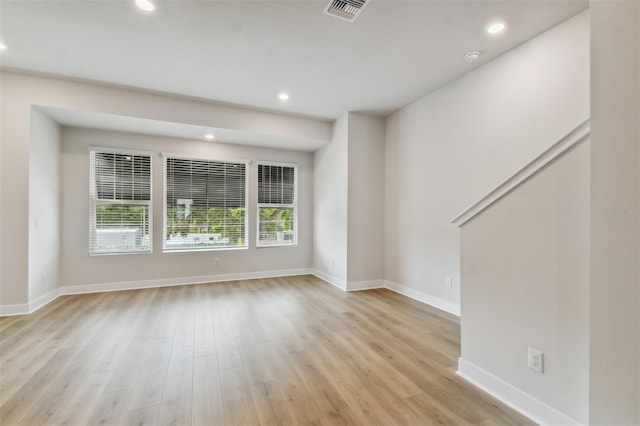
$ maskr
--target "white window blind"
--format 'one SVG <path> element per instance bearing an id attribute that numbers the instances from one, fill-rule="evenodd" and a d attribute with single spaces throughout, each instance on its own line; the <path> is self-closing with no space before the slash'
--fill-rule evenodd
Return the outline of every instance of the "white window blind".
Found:
<path id="1" fill-rule="evenodd" d="M 89 250 L 90 254 L 139 253 L 152 252 L 151 195 L 151 155 L 133 155 L 131 154 L 90 150 L 90 195 Z"/>
<path id="2" fill-rule="evenodd" d="M 246 163 L 175 158 L 166 157 L 165 162 L 165 202 L 163 247 L 165 251 L 196 250 L 208 250 L 224 248 L 247 248 L 247 217 L 246 213 L 247 199 L 247 167 Z"/>
<path id="3" fill-rule="evenodd" d="M 257 247 L 289 245 L 296 245 L 298 241 L 297 228 L 297 166 L 292 166 L 263 163 L 258 163 L 258 224 Z"/>

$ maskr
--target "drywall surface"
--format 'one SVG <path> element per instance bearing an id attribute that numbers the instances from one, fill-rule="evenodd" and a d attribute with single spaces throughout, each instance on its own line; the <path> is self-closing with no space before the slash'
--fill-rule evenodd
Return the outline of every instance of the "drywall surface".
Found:
<path id="1" fill-rule="evenodd" d="M 384 279 L 384 199 L 385 195 L 384 190 L 384 119 L 360 113 L 349 112 L 348 125 L 348 277 L 348 283 L 377 281 Z"/>
<path id="2" fill-rule="evenodd" d="M 313 214 L 313 266 L 323 277 L 346 290 L 347 274 L 348 226 L 348 138 L 349 114 L 346 113 L 334 122 L 333 138 L 330 144 L 314 153 L 313 161 L 314 165 Z"/>
<path id="3" fill-rule="evenodd" d="M 588 422 L 589 343 L 589 143 L 585 140 L 461 227 L 462 318 L 461 323 L 461 358 L 581 423 Z M 529 347 L 544 352 L 544 375 L 527 369 L 527 353 Z"/>
<path id="4" fill-rule="evenodd" d="M 640 372 L 640 343 L 639 339 L 640 317 L 639 295 L 640 279 L 639 273 L 640 207 L 639 186 L 640 166 L 638 162 L 640 138 L 638 123 L 640 115 L 640 34 L 639 3 L 635 1 L 592 1 L 591 6 L 591 117 L 592 133 L 591 178 L 591 236 L 590 333 L 590 420 L 592 424 L 640 424 L 640 384 L 638 380 Z"/>
<path id="5" fill-rule="evenodd" d="M 0 106 L 2 126 L 0 132 L 0 190 L 0 226 L 2 261 L 0 273 L 0 305 L 24 304 L 28 302 L 28 263 L 29 201 L 30 117 L 31 107 L 35 105 L 150 119 L 277 135 L 290 138 L 329 140 L 331 127 L 324 121 L 290 116 L 151 93 L 97 85 L 32 76 L 3 71 L 0 75 Z"/>
<path id="6" fill-rule="evenodd" d="M 68 286 L 204 277 L 228 274 L 310 269 L 312 260 L 312 152 L 289 151 L 201 141 L 183 140 L 114 132 L 64 127 L 62 131 L 62 233 L 61 286 Z M 249 224 L 248 235 L 249 249 L 243 249 L 162 253 L 163 221 L 163 152 L 189 157 L 219 160 L 252 160 L 249 170 L 248 212 Z M 89 256 L 88 246 L 89 200 L 89 146 L 130 149 L 153 152 L 152 200 L 153 212 L 153 254 Z M 256 248 L 257 176 L 256 161 L 272 161 L 298 163 L 298 247 Z"/>
<path id="7" fill-rule="evenodd" d="M 31 131 L 29 167 L 29 268 L 28 272 L 29 282 L 29 300 L 33 300 L 58 288 L 60 247 L 60 150 L 61 146 L 60 127 L 48 117 L 36 108 L 31 109 Z"/>
<path id="8" fill-rule="evenodd" d="M 0 262 L 0 306 L 26 304 L 29 299 L 28 289 L 29 229 L 29 214 L 28 210 L 29 196 L 29 157 L 31 103 L 16 100 L 20 95 L 11 93 L 11 83 L 7 81 L 4 73 L 0 73 L 0 121 L 2 125 L 0 131 L 0 216 L 1 253 Z"/>
<path id="9" fill-rule="evenodd" d="M 386 178 L 386 275 L 389 280 L 452 303 L 460 303 L 459 231 L 450 221 L 474 202 L 481 198 L 589 116 L 589 15 L 585 12 L 561 24 L 397 112 L 387 119 L 385 156 Z M 446 277 L 453 277 L 453 288 L 445 287 Z"/>

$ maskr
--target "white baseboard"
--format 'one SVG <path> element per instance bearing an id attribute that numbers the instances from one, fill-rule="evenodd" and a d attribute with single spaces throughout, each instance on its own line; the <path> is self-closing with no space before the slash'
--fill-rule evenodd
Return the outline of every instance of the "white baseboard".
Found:
<path id="1" fill-rule="evenodd" d="M 344 291 L 347 291 L 347 287 L 345 281 L 325 273 L 317 269 L 312 269 L 310 272 L 311 274 L 324 281 Z"/>
<path id="2" fill-rule="evenodd" d="M 60 292 L 60 288 L 56 288 L 34 299 L 29 302 L 29 313 L 32 313 L 39 309 L 58 298 L 61 294 Z"/>
<path id="3" fill-rule="evenodd" d="M 412 288 L 387 280 L 378 280 L 354 282 L 346 282 L 316 269 L 313 269 L 311 274 L 344 291 L 357 291 L 380 288 L 385 288 L 436 308 L 460 317 L 460 305 L 428 294 Z"/>
<path id="4" fill-rule="evenodd" d="M 374 280 L 370 281 L 347 282 L 347 291 L 357 291 L 375 289 L 381 288 L 385 288 L 385 280 Z"/>
<path id="5" fill-rule="evenodd" d="M 0 317 L 5 316 L 26 315 L 34 312 L 62 295 L 84 294 L 161 287 L 197 284 L 252 279 L 268 278 L 303 275 L 312 274 L 311 269 L 306 268 L 296 269 L 240 273 L 165 279 L 93 284 L 62 286 L 43 295 L 31 301 L 27 304 L 0 305 Z"/>
<path id="6" fill-rule="evenodd" d="M 0 305 L 0 317 L 10 316 L 23 315 L 29 314 L 29 304 L 13 304 L 11 305 Z"/>
<path id="7" fill-rule="evenodd" d="M 60 296 L 60 292 L 59 289 L 54 289 L 38 297 L 26 304 L 0 305 L 0 317 L 23 315 L 27 315 L 32 313 L 51 302 Z"/>
<path id="8" fill-rule="evenodd" d="M 385 288 L 385 281 L 383 280 L 362 281 L 356 282 L 347 282 L 317 269 L 312 269 L 311 274 L 324 281 L 334 286 L 343 291 L 357 291 L 380 288 Z"/>
<path id="9" fill-rule="evenodd" d="M 206 276 L 202 276 L 175 278 L 148 280 L 121 282 L 98 284 L 76 285 L 59 287 L 61 294 L 66 295 L 127 290 L 198 284 L 255 279 L 293 276 L 311 274 L 310 270 L 306 268 L 301 269 L 281 270 L 240 273 L 222 274 Z"/>
<path id="10" fill-rule="evenodd" d="M 461 314 L 460 309 L 460 305 L 428 294 L 410 287 L 406 286 L 388 280 L 384 283 L 386 288 L 393 291 L 413 299 L 429 305 L 459 317 Z"/>
<path id="11" fill-rule="evenodd" d="M 460 317 L 460 310 L 458 305 L 391 281 L 378 280 L 354 282 L 348 283 L 316 269 L 301 268 L 297 269 L 268 271 L 243 273 L 221 274 L 216 275 L 150 280 L 131 281 L 123 282 L 62 286 L 43 295 L 26 304 L 0 305 L 0 316 L 8 316 L 29 314 L 44 306 L 62 295 L 82 294 L 104 292 L 196 284 L 243 280 L 303 275 L 311 274 L 321 279 L 343 291 L 357 291 L 380 288 L 385 288 Z"/>
<path id="12" fill-rule="evenodd" d="M 539 424 L 550 425 L 581 425 L 578 421 L 560 412 L 483 369 L 468 361 L 459 357 L 457 374 L 474 385 L 535 422 Z"/>

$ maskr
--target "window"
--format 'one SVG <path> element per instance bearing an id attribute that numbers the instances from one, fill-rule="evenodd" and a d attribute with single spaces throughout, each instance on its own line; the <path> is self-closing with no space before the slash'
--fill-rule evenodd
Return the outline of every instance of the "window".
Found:
<path id="1" fill-rule="evenodd" d="M 165 201 L 163 251 L 208 250 L 224 248 L 247 248 L 247 240 L 246 190 L 247 184 L 246 163 L 215 161 L 165 157 Z"/>
<path id="2" fill-rule="evenodd" d="M 90 149 L 90 209 L 89 232 L 89 254 L 148 253 L 152 252 L 151 195 L 151 156 L 147 154 L 122 153 L 99 149 Z"/>
<path id="3" fill-rule="evenodd" d="M 276 164 L 258 163 L 258 230 L 257 247 L 292 245 L 297 245 L 297 166 Z"/>

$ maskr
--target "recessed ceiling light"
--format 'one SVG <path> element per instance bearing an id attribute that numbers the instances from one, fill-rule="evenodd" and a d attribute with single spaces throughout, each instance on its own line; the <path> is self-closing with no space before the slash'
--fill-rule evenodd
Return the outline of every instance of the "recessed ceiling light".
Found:
<path id="1" fill-rule="evenodd" d="M 285 101 L 283 100 L 287 100 L 289 99 L 289 95 L 287 93 L 281 92 L 283 93 L 279 93 L 278 96 L 279 99 Z"/>
<path id="2" fill-rule="evenodd" d="M 6 50 L 7 48 L 7 47 L 4 43 L 0 42 L 0 50 Z"/>
<path id="3" fill-rule="evenodd" d="M 141 9 L 145 11 L 153 11 L 155 8 L 154 4 L 151 1 L 147 0 L 135 0 L 135 4 Z"/>
<path id="4" fill-rule="evenodd" d="M 208 140 L 213 140 L 215 139 L 215 135 L 211 133 L 207 133 L 209 134 L 205 134 L 205 138 Z"/>
<path id="5" fill-rule="evenodd" d="M 490 34 L 497 34 L 503 32 L 506 27 L 505 23 L 503 22 L 496 22 L 487 27 L 487 32 Z"/>

